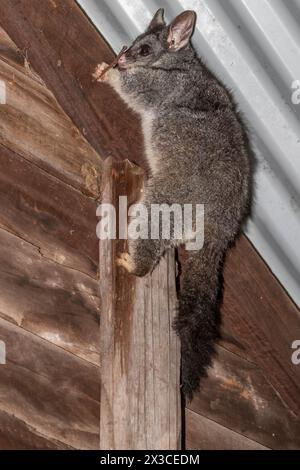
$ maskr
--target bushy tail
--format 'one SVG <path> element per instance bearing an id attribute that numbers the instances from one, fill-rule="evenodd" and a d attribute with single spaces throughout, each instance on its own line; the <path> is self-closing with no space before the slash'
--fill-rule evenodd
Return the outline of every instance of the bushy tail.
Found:
<path id="1" fill-rule="evenodd" d="M 181 341 L 182 371 L 182 386 L 184 394 L 187 398 L 191 399 L 195 390 L 199 387 L 199 382 L 201 377 L 206 375 L 206 370 L 211 364 L 215 348 L 215 342 L 219 334 L 219 317 L 218 308 L 220 289 L 220 270 L 224 254 L 224 248 L 215 243 L 207 242 L 200 252 L 190 252 L 188 260 L 184 267 L 183 274 L 183 285 L 179 297 L 179 309 L 177 318 L 174 325 Z"/>

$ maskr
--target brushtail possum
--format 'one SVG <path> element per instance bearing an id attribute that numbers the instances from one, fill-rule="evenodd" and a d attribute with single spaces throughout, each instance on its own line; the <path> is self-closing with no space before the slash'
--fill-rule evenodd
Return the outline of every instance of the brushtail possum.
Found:
<path id="1" fill-rule="evenodd" d="M 233 99 L 226 89 L 197 56 L 191 42 L 196 20 L 195 11 L 184 11 L 168 25 L 164 22 L 164 9 L 158 9 L 146 31 L 138 37 L 127 51 L 119 56 L 116 68 L 107 69 L 107 64 L 102 64 L 99 69 L 105 71 L 101 79 L 115 89 L 127 104 L 141 116 L 146 155 L 151 169 L 151 174 L 146 184 L 142 202 L 149 208 L 152 204 L 205 204 L 204 244 L 201 250 L 191 252 L 184 270 L 183 285 L 179 295 L 175 328 L 181 340 L 182 362 L 182 388 L 187 397 L 191 398 L 212 360 L 215 342 L 218 335 L 218 305 L 220 296 L 222 267 L 227 248 L 234 240 L 249 209 L 250 201 L 251 174 L 248 142 L 244 127 L 237 113 Z M 186 238 L 179 240 L 160 239 L 146 239 L 130 240 L 128 252 L 119 258 L 118 263 L 136 276 L 144 276 L 150 272 L 168 247 L 188 242 Z"/>

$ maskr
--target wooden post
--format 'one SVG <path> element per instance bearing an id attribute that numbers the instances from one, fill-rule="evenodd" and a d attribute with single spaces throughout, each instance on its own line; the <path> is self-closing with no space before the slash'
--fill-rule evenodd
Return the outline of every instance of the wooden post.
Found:
<path id="1" fill-rule="evenodd" d="M 152 274 L 141 279 L 129 274 L 122 268 L 117 267 L 115 261 L 118 254 L 126 250 L 126 240 L 102 240 L 100 244 L 100 286 L 102 302 L 100 331 L 101 393 L 100 422 L 100 449 L 179 449 L 181 444 L 181 414 L 179 381 L 180 367 L 180 352 L 179 341 L 171 327 L 176 308 L 175 262 L 173 251 L 169 252 Z M 114 163 L 110 158 L 104 165 L 102 202 L 112 203 L 117 209 L 120 195 L 128 195 L 128 206 L 137 201 L 143 188 L 143 171 L 128 161 Z"/>

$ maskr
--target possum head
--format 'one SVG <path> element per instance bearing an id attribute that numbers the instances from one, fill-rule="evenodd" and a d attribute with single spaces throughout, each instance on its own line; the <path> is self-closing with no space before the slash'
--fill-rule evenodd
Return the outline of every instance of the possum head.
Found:
<path id="1" fill-rule="evenodd" d="M 118 62 L 118 66 L 120 70 L 126 70 L 135 67 L 150 67 L 156 63 L 163 56 L 172 56 L 183 49 L 189 47 L 195 24 L 196 18 L 195 12 L 191 11 L 185 11 L 179 15 L 167 26 L 164 20 L 164 9 L 159 9 L 155 14 L 148 27 L 144 33 L 137 37 L 131 46 L 120 58 Z"/>
<path id="2" fill-rule="evenodd" d="M 127 102 L 137 111 L 142 110 L 150 106 L 155 107 L 163 105 L 171 94 L 179 87 L 184 85 L 184 78 L 181 72 L 188 72 L 196 56 L 190 42 L 196 21 L 196 14 L 192 11 L 186 11 L 177 16 L 168 26 L 165 22 L 163 9 L 159 9 L 154 16 L 145 32 L 138 37 L 124 54 L 118 60 L 123 96 L 127 98 Z M 186 78 L 186 88 L 188 88 L 188 78 Z"/>

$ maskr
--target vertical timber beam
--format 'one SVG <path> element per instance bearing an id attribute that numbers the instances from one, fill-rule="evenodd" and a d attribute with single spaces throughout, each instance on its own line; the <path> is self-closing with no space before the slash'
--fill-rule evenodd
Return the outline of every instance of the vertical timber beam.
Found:
<path id="1" fill-rule="evenodd" d="M 180 378 L 180 352 L 179 341 L 171 327 L 176 308 L 175 262 L 173 251 L 167 254 L 152 274 L 141 279 L 129 274 L 122 268 L 116 266 L 116 257 L 121 252 L 126 251 L 126 240 L 100 240 L 100 286 L 102 302 L 102 309 L 100 333 L 101 393 L 100 424 L 100 449 L 159 449 L 179 449 L 181 441 L 181 410 L 179 382 Z M 128 206 L 137 201 L 143 189 L 143 173 L 141 169 L 128 161 L 118 162 L 107 159 L 104 165 L 102 203 L 112 203 L 117 209 L 120 195 L 128 195 Z"/>

